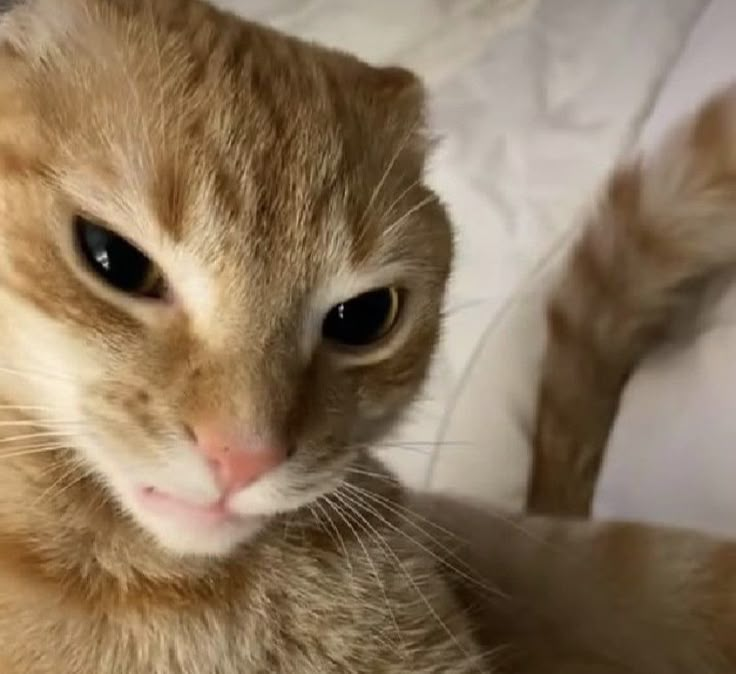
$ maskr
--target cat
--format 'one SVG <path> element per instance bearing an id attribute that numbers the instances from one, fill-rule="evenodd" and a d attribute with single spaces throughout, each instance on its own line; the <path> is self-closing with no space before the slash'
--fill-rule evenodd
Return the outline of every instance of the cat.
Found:
<path id="1" fill-rule="evenodd" d="M 457 503 L 447 504 L 410 495 L 369 452 L 402 417 L 422 385 L 440 332 L 442 300 L 452 261 L 452 232 L 447 213 L 422 179 L 429 142 L 421 82 L 402 68 L 369 66 L 352 57 L 288 37 L 193 0 L 20 0 L 0 4 L 0 440 L 0 673 L 5 674 L 212 674 L 369 672 L 379 674 L 490 673 L 734 672 L 734 546 L 691 534 L 617 525 L 506 519 Z"/>
<path id="2" fill-rule="evenodd" d="M 712 96 L 691 119 L 681 122 L 654 156 L 630 162 L 616 170 L 597 209 L 593 212 L 548 304 L 548 345 L 543 359 L 528 506 L 537 513 L 584 516 L 589 513 L 609 430 L 617 411 L 620 395 L 629 375 L 651 347 L 680 332 L 679 328 L 693 321 L 706 292 L 733 269 L 736 222 L 736 86 Z"/>

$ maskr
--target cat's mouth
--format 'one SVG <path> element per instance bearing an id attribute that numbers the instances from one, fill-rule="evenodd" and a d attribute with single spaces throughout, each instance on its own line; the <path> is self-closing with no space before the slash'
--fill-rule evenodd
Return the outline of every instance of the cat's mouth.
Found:
<path id="1" fill-rule="evenodd" d="M 189 525 L 214 527 L 230 524 L 245 523 L 252 523 L 254 517 L 241 515 L 232 511 L 228 502 L 230 497 L 224 496 L 217 501 L 206 503 L 199 503 L 185 499 L 163 491 L 151 486 L 138 488 L 137 496 L 142 506 L 156 515 L 186 521 Z"/>

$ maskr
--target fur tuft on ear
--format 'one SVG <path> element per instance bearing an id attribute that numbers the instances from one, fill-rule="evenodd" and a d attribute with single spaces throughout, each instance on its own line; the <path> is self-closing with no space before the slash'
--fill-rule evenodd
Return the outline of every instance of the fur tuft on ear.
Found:
<path id="1" fill-rule="evenodd" d="M 422 162 L 429 148 L 429 141 L 426 125 L 426 92 L 422 80 L 414 73 L 407 69 L 396 66 L 369 67 L 362 71 L 360 77 L 360 90 L 370 110 L 377 116 L 383 120 L 381 124 L 386 133 L 394 133 L 407 151 L 413 150 Z M 412 138 L 407 143 L 406 137 Z"/>
<path id="2" fill-rule="evenodd" d="M 402 67 L 394 66 L 371 68 L 368 84 L 373 95 L 384 104 L 398 106 L 413 118 L 423 116 L 424 112 L 426 97 L 425 89 L 422 81 L 415 73 Z"/>
<path id="3" fill-rule="evenodd" d="M 394 96 L 398 97 L 413 96 L 421 100 L 424 98 L 424 88 L 421 80 L 415 73 L 402 67 L 394 66 L 387 66 L 373 69 L 374 76 L 376 81 L 376 88 L 383 91 L 387 96 Z"/>

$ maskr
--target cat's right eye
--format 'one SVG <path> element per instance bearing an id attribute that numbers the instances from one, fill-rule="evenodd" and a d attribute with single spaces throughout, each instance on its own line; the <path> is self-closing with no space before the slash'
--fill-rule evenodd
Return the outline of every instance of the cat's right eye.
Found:
<path id="1" fill-rule="evenodd" d="M 327 313 L 322 326 L 322 336 L 333 343 L 349 349 L 360 349 L 377 343 L 389 333 L 395 326 L 401 306 L 401 295 L 398 289 L 393 287 L 384 287 L 365 292 L 335 306 Z"/>
<path id="2" fill-rule="evenodd" d="M 91 271 L 107 284 L 119 291 L 142 298 L 163 299 L 166 290 L 164 278 L 160 268 L 135 246 L 127 240 L 103 226 L 83 216 L 76 216 L 74 220 L 74 230 L 75 242 L 79 252 Z"/>

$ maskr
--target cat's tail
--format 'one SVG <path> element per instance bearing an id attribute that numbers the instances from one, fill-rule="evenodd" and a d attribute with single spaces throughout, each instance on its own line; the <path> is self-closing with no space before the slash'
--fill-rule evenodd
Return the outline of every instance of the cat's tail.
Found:
<path id="1" fill-rule="evenodd" d="M 535 512 L 582 515 L 589 510 L 606 440 L 627 378 L 646 352 L 661 340 L 683 312 L 693 311 L 708 281 L 736 262 L 736 85 L 707 102 L 698 113 L 671 134 L 653 155 L 615 171 L 596 211 L 590 217 L 548 305 L 548 345 L 544 360 L 539 396 L 529 506 Z"/>
<path id="2" fill-rule="evenodd" d="M 455 561 L 461 560 L 463 573 L 445 566 L 451 584 L 476 625 L 478 640 L 502 662 L 502 671 L 542 674 L 734 674 L 736 663 L 736 541 L 723 541 L 693 532 L 650 526 L 523 516 L 508 516 L 479 503 L 436 494 L 413 496 L 412 508 L 436 527 L 428 546 L 436 545 L 437 559 L 447 559 L 448 551 L 456 551 Z"/>

